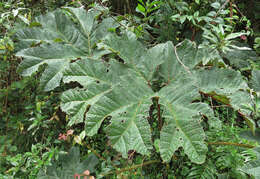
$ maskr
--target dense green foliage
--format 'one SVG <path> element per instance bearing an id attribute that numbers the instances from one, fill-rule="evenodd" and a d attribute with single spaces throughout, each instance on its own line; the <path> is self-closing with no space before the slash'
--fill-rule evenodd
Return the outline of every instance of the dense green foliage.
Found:
<path id="1" fill-rule="evenodd" d="M 249 2 L 221 0 L 213 1 L 165 0 L 111 1 L 76 1 L 55 3 L 51 1 L 20 1 L 9 0 L 0 3 L 1 20 L 0 55 L 0 100 L 0 178 L 68 178 L 89 176 L 99 178 L 254 178 L 260 178 L 260 151 L 258 145 L 260 141 L 259 119 L 260 115 L 260 64 L 259 59 L 259 3 L 253 0 Z M 248 4 L 253 8 L 249 14 L 245 8 Z"/>

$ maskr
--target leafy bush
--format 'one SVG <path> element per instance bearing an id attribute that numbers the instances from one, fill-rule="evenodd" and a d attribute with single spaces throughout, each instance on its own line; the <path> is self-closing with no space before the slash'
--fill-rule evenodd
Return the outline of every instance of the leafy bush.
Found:
<path id="1" fill-rule="evenodd" d="M 96 156 L 94 154 L 90 155 L 82 162 L 80 162 L 80 153 L 79 149 L 74 147 L 70 149 L 69 154 L 65 155 L 66 154 L 60 155 L 59 160 L 55 162 L 44 171 L 40 171 L 37 178 L 42 179 L 47 179 L 51 178 L 60 179 L 69 179 L 74 177 L 75 179 L 75 175 L 80 174 L 82 174 L 87 170 L 92 173 L 95 171 L 94 167 L 98 164 L 98 160 Z"/>
<path id="2" fill-rule="evenodd" d="M 138 19 L 146 26 L 143 30 L 138 22 L 132 29 L 133 22 L 127 22 L 120 17 L 109 15 L 102 1 L 100 5 L 92 4 L 93 8 L 89 9 L 66 7 L 37 17 L 25 28 L 18 28 L 12 41 L 3 41 L 4 53 L 16 51 L 16 58 L 23 58 L 18 68 L 24 79 L 1 91 L 14 94 L 13 85 L 19 94 L 28 87 L 34 86 L 35 90 L 29 88 L 29 91 L 37 92 L 24 109 L 31 109 L 23 113 L 22 120 L 15 123 L 22 131 L 31 132 L 34 141 L 28 133 L 28 147 L 36 142 L 45 141 L 46 145 L 39 144 L 38 149 L 30 149 L 35 152 L 27 153 L 27 160 L 39 163 L 34 171 L 26 161 L 16 162 L 23 157 L 20 153 L 1 161 L 12 177 L 29 175 L 34 178 L 41 167 L 42 169 L 38 176 L 42 178 L 71 178 L 77 174 L 81 175 L 86 169 L 99 178 L 109 175 L 124 177 L 124 175 L 139 176 L 146 176 L 151 172 L 157 177 L 214 178 L 218 177 L 237 178 L 245 178 L 248 174 L 257 177 L 258 153 L 246 148 L 254 148 L 255 144 L 239 137 L 238 133 L 248 127 L 256 135 L 259 124 L 258 94 L 260 89 L 258 64 L 259 56 L 243 42 L 250 31 L 234 32 L 235 17 L 224 19 L 232 12 L 222 12 L 225 4 L 195 1 L 190 8 L 186 2 L 140 1 L 137 9 L 144 17 Z M 80 149 L 72 148 L 68 155 L 55 162 L 49 160 L 57 154 L 56 145 L 61 150 L 65 150 L 76 143 L 82 145 L 83 156 L 88 157 L 90 152 L 96 155 L 100 160 L 93 156 L 94 164 L 89 161 L 91 157 L 80 164 Z M 162 25 L 167 24 L 169 29 L 177 25 L 176 34 L 170 38 L 153 27 L 153 23 Z M 201 17 L 196 9 L 210 3 L 216 16 L 212 17 L 203 12 Z M 195 34 L 191 34 L 191 40 L 186 39 L 187 35 L 177 32 L 191 24 Z M 12 147 L 12 139 L 0 151 L 6 155 L 16 151 L 16 146 Z M 156 17 L 164 9 L 168 9 L 164 20 Z M 142 38 L 143 32 L 148 33 L 158 39 Z M 11 138 L 6 135 L 1 135 L 0 141 Z M 201 40 L 194 40 L 198 30 Z M 8 98 L 5 104 L 11 104 L 11 97 Z M 25 164 L 27 171 L 19 171 Z M 5 105 L 2 111 L 6 112 L 9 106 Z M 64 130 L 76 132 L 64 134 Z M 93 149 L 92 145 L 98 148 L 98 153 Z M 173 15 L 177 12 L 182 12 L 182 15 Z M 23 96 L 28 100 L 28 92 Z M 33 122 L 25 122 L 29 117 Z M 39 157 L 40 153 L 44 153 L 45 157 Z M 127 161 L 121 160 L 121 154 Z M 155 164 L 149 168 L 143 166 Z M 152 161 L 144 162 L 145 158 Z M 221 11 L 220 18 L 216 17 Z M 139 171 L 133 174 L 132 170 Z M 49 163 L 53 166 L 46 167 Z M 60 126 L 55 128 L 56 123 Z M 35 105 L 30 105 L 34 101 Z M 86 146 L 88 151 L 84 151 Z"/>
<path id="3" fill-rule="evenodd" d="M 213 66 L 208 69 L 200 66 L 203 60 L 213 58 L 205 52 L 206 46 L 202 49 L 197 47 L 195 43 L 188 40 L 182 42 L 175 46 L 170 42 L 159 44 L 151 48 L 145 47 L 132 32 L 124 32 L 119 36 L 108 32 L 109 28 L 117 28 L 113 18 L 107 18 L 99 22 L 95 19 L 99 13 L 91 9 L 86 13 L 84 9 L 67 8 L 70 16 L 66 15 L 64 11 L 58 10 L 36 18 L 39 27 L 22 29 L 16 34 L 22 47 L 31 47 L 19 51 L 16 55 L 24 58 L 19 68 L 26 75 L 30 75 L 38 69 L 41 64 L 48 64 L 42 75 L 40 87 L 44 90 L 52 90 L 60 85 L 61 79 L 64 83 L 77 82 L 81 86 L 64 92 L 61 96 L 61 109 L 69 115 L 69 126 L 85 121 L 85 132 L 89 137 L 96 134 L 104 121 L 110 120 L 105 130 L 113 148 L 122 153 L 123 157 L 128 157 L 128 151 L 133 150 L 143 155 L 150 155 L 153 148 L 153 140 L 148 118 L 150 107 L 154 104 L 157 110 L 158 129 L 154 129 L 160 131 L 159 152 L 163 161 L 169 162 L 177 150 L 181 147 L 192 162 L 201 164 L 205 162 L 208 149 L 205 141 L 206 135 L 201 124 L 204 117 L 212 123 L 216 123 L 217 119 L 209 105 L 203 102 L 203 96 L 208 96 L 239 111 L 248 122 L 254 132 L 254 123 L 251 119 L 247 110 L 232 101 L 239 101 L 244 104 L 252 103 L 248 98 L 241 97 L 247 95 L 248 85 L 239 72 L 229 69 L 218 68 Z M 120 60 L 110 58 L 102 59 L 103 55 L 114 53 Z M 231 39 L 241 35 L 239 34 L 228 38 Z M 155 83 L 159 84 L 159 88 L 155 88 Z"/>

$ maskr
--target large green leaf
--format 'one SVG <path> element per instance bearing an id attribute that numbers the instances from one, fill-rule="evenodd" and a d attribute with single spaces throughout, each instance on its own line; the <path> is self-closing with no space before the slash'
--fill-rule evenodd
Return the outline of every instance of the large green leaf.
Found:
<path id="1" fill-rule="evenodd" d="M 193 103 L 193 101 L 200 99 L 199 94 L 200 92 L 213 97 L 221 102 L 230 103 L 229 97 L 242 89 L 247 89 L 246 83 L 242 78 L 239 72 L 227 69 L 214 69 L 210 70 L 205 70 L 191 71 L 191 74 L 184 70 L 179 74 L 183 74 L 176 79 L 175 79 L 170 76 L 170 79 L 174 79 L 169 85 L 161 89 L 159 93 L 160 102 L 165 108 L 163 115 L 165 122 L 161 132 L 160 143 L 160 151 L 163 161 L 170 161 L 171 158 L 176 150 L 181 146 L 192 162 L 200 164 L 204 162 L 206 157 L 207 148 L 204 143 L 205 135 L 203 129 L 200 124 L 199 119 L 202 114 L 209 117 L 209 121 L 215 117 L 208 105 L 201 103 Z M 178 63 L 170 62 L 173 64 L 179 65 Z M 169 76 L 169 73 L 165 73 L 166 76 Z M 175 62 L 179 59 L 175 58 Z M 170 68 L 176 68 L 174 66 Z"/>
<path id="2" fill-rule="evenodd" d="M 230 96 L 229 95 L 230 101 L 231 106 L 241 114 L 245 120 L 247 124 L 250 128 L 252 133 L 255 134 L 256 125 L 254 120 L 253 120 L 251 115 L 252 111 L 252 107 L 254 106 L 253 100 L 252 100 L 250 95 L 248 92 L 244 91 L 236 91 L 238 92 L 234 93 Z"/>
<path id="3" fill-rule="evenodd" d="M 111 59 L 109 62 L 94 60 L 89 58 L 85 58 L 69 64 L 69 67 L 65 70 L 63 79 L 64 83 L 77 82 L 81 84 L 83 88 L 77 88 L 64 92 L 62 96 L 62 108 L 70 117 L 69 125 L 84 121 L 85 118 L 85 130 L 87 135 L 91 136 L 96 134 L 104 120 L 109 120 L 106 131 L 113 148 L 122 153 L 125 158 L 130 150 L 134 150 L 139 153 L 144 154 L 149 154 L 152 147 L 150 127 L 147 118 L 152 101 L 152 97 L 158 98 L 163 110 L 162 117 L 164 124 L 160 134 L 160 153 L 163 160 L 169 162 L 175 151 L 182 147 L 191 161 L 200 164 L 204 162 L 206 157 L 207 147 L 204 142 L 205 138 L 205 134 L 200 122 L 202 116 L 206 116 L 210 120 L 215 120 L 214 114 L 211 108 L 206 104 L 198 102 L 201 98 L 201 94 L 208 95 L 225 104 L 232 105 L 232 102 L 240 98 L 234 94 L 240 94 L 240 90 L 246 91 L 247 87 L 239 72 L 228 69 L 221 69 L 213 68 L 209 70 L 202 69 L 197 71 L 195 67 L 203 60 L 199 54 L 201 53 L 194 43 L 187 40 L 175 47 L 170 41 L 163 44 L 159 44 L 149 49 L 140 43 L 134 34 L 130 32 L 119 37 L 115 35 L 111 35 L 106 37 L 102 45 L 106 48 L 117 54 L 122 62 L 117 62 Z M 165 80 L 164 87 L 157 93 L 153 92 L 151 82 L 155 74 L 159 74 Z M 243 107 L 234 105 L 235 110 L 239 110 Z"/>
<path id="4" fill-rule="evenodd" d="M 251 84 L 253 89 L 257 92 L 259 92 L 260 90 L 260 70 L 254 70 L 252 71 L 252 75 Z"/>
<path id="5" fill-rule="evenodd" d="M 238 92 L 234 93 L 230 96 L 229 95 L 230 101 L 230 103 L 232 107 L 236 110 L 240 110 L 240 112 L 241 112 L 248 117 L 250 116 L 252 111 L 251 112 L 250 107 L 254 105 L 250 95 L 248 92 L 244 91 L 236 91 Z"/>
<path id="6" fill-rule="evenodd" d="M 109 85 L 104 84 L 98 85 L 100 84 L 92 84 L 86 89 L 81 89 L 77 88 L 75 89 L 69 90 L 63 93 L 61 97 L 62 104 L 61 105 L 61 109 L 65 112 L 70 116 L 70 119 L 68 125 L 70 126 L 78 123 L 83 122 L 84 118 L 89 106 L 95 104 L 96 101 L 103 95 L 111 89 Z"/>
<path id="7" fill-rule="evenodd" d="M 180 76 L 182 76 L 182 73 L 190 71 L 202 60 L 200 56 L 198 56 L 199 51 L 194 43 L 188 40 L 186 40 L 176 46 L 176 47 L 171 43 L 173 42 L 167 42 L 166 45 L 167 47 L 164 54 L 163 53 L 164 62 L 160 67 L 160 73 L 161 75 L 164 79 L 166 83 L 170 83 L 172 80 L 176 80 Z"/>
<path id="8" fill-rule="evenodd" d="M 142 78 L 137 76 L 135 77 L 131 75 L 127 75 L 122 77 L 120 82 L 113 89 L 113 90 L 108 93 L 100 98 L 99 101 L 92 106 L 87 114 L 86 127 L 86 131 L 88 135 L 94 135 L 97 131 L 101 124 L 104 119 L 110 116 L 118 115 L 120 113 L 124 112 L 131 106 L 139 104 L 139 103 L 144 105 L 142 101 L 152 96 L 153 92 L 152 90 L 145 82 Z"/>
<path id="9" fill-rule="evenodd" d="M 19 30 L 16 34 L 16 36 L 19 40 L 19 46 L 25 48 L 24 50 L 20 50 L 16 55 L 24 58 L 19 68 L 23 75 L 30 75 L 38 70 L 39 66 L 43 64 L 47 64 L 47 67 L 42 76 L 40 85 L 46 92 L 53 89 L 60 85 L 60 81 L 63 76 L 64 71 L 72 60 L 79 60 L 84 57 L 90 57 L 88 58 L 98 59 L 109 51 L 105 50 L 101 50 L 95 48 L 97 42 L 103 38 L 108 33 L 108 29 L 119 26 L 110 18 L 106 19 L 99 24 L 95 19 L 95 17 L 98 13 L 92 10 L 87 12 L 83 9 L 79 8 L 68 8 L 69 10 L 74 16 L 81 26 L 79 27 L 71 20 L 71 18 L 64 14 L 62 10 L 57 10 L 36 18 L 35 21 L 39 23 L 39 27 L 28 28 Z M 33 47 L 33 46 L 41 44 L 39 46 Z"/>
<path id="10" fill-rule="evenodd" d="M 137 38 L 135 34 L 131 32 L 127 32 L 120 37 L 115 35 L 111 35 L 106 38 L 104 42 L 105 45 L 112 51 L 116 53 L 123 59 L 125 63 L 130 64 L 137 64 L 140 58 L 147 50 L 141 42 L 137 40 Z"/>
<path id="11" fill-rule="evenodd" d="M 75 173 L 76 174 L 81 174 L 88 169 L 91 173 L 95 171 L 95 166 L 99 163 L 98 159 L 95 155 L 91 154 L 83 161 L 81 163 L 80 158 L 80 152 L 78 148 L 74 147 L 72 147 L 69 152 L 68 154 L 60 156 L 58 161 L 52 163 L 52 166 L 48 166 L 46 171 L 42 170 L 39 173 L 37 177 L 39 179 L 69 179 L 74 178 Z"/>
<path id="12" fill-rule="evenodd" d="M 126 156 L 128 151 L 132 149 L 142 154 L 148 154 L 151 147 L 151 134 L 149 124 L 146 118 L 153 94 L 153 92 L 147 81 L 152 78 L 157 66 L 163 61 L 162 56 L 166 48 L 165 44 L 160 44 L 150 49 L 142 48 L 139 54 L 139 56 L 129 50 L 136 48 L 136 44 L 140 44 L 133 33 L 129 33 L 122 37 L 111 36 L 104 42 L 110 45 L 114 45 L 112 50 L 111 46 L 109 49 L 115 52 L 126 62 L 125 64 L 113 62 L 97 62 L 93 60 L 84 60 L 71 64 L 64 76 L 64 82 L 77 81 L 88 90 L 80 89 L 76 89 L 65 92 L 62 96 L 62 109 L 72 116 L 70 124 L 83 121 L 88 105 L 92 105 L 86 115 L 86 131 L 87 135 L 92 135 L 96 134 L 102 123 L 107 118 L 112 117 L 111 123 L 107 129 L 108 135 L 114 148 L 121 152 Z M 108 88 L 103 87 L 99 90 L 92 91 L 92 85 L 98 81 L 98 84 L 93 85 L 96 87 L 104 83 Z M 128 49 L 123 45 L 128 45 Z M 117 47 L 113 44 L 119 44 Z M 124 42 L 125 39 L 128 43 Z"/>
<path id="13" fill-rule="evenodd" d="M 179 106 L 175 107 L 170 103 L 166 101 L 162 100 L 162 104 L 164 104 L 166 109 L 163 116 L 167 121 L 163 128 L 161 132 L 160 143 L 160 150 L 161 156 L 163 160 L 168 162 L 171 158 L 176 150 L 181 146 L 186 154 L 187 154 L 191 161 L 199 164 L 204 162 L 206 157 L 207 147 L 203 142 L 205 135 L 203 129 L 200 125 L 199 121 L 192 118 L 193 115 L 197 115 L 200 113 L 197 111 L 192 111 L 189 107 L 185 107 Z"/>
<path id="14" fill-rule="evenodd" d="M 248 162 L 241 168 L 239 169 L 246 173 L 252 176 L 256 179 L 260 179 L 260 148 L 258 147 L 256 148 L 254 148 L 254 150 L 256 153 L 257 158 L 256 160 L 252 160 Z M 249 138 L 246 138 L 250 140 L 250 138 L 252 139 L 251 137 Z M 258 136 L 259 137 L 259 133 Z M 259 142 L 259 138 L 258 139 Z"/>
<path id="15" fill-rule="evenodd" d="M 250 115 L 251 111 L 248 108 L 248 106 L 252 106 L 252 101 L 249 94 L 246 91 L 248 88 L 247 84 L 239 72 L 229 69 L 220 69 L 214 68 L 210 70 L 199 70 L 196 74 L 198 81 L 197 87 L 198 85 L 200 92 L 201 92 L 224 104 L 229 105 L 242 114 L 248 125 L 253 133 L 255 132 L 255 122 L 251 119 Z"/>
<path id="16" fill-rule="evenodd" d="M 141 77 L 131 75 L 122 77 L 120 82 L 114 88 L 99 99 L 90 109 L 87 114 L 86 123 L 86 132 L 88 135 L 92 135 L 96 134 L 102 122 L 112 116 L 112 123 L 108 127 L 108 135 L 111 140 L 113 147 L 119 151 L 123 153 L 123 156 L 127 156 L 128 150 L 135 150 L 142 154 L 148 154 L 151 147 L 151 135 L 150 128 L 147 121 L 146 116 L 148 112 L 148 108 L 151 103 L 150 97 L 151 98 L 153 94 L 153 90 L 149 87 Z"/>
<path id="17" fill-rule="evenodd" d="M 213 61 L 222 62 L 224 65 L 224 63 L 221 56 L 220 55 L 217 49 L 212 48 L 206 44 L 203 44 L 199 45 L 198 49 L 197 58 L 201 61 L 203 65 L 205 65 L 210 62 L 215 62 Z"/>
<path id="18" fill-rule="evenodd" d="M 113 73 L 110 69 L 114 67 L 113 63 L 111 68 L 108 63 L 98 60 L 94 60 L 87 58 L 83 58 L 83 59 L 76 62 L 70 64 L 69 68 L 65 69 L 63 81 L 67 83 L 74 81 L 79 82 L 82 86 L 86 87 L 90 84 L 94 83 L 107 84 L 112 85 L 113 75 L 116 75 L 114 71 Z"/>
<path id="19" fill-rule="evenodd" d="M 126 108 L 125 112 L 119 113 L 112 118 L 111 124 L 108 128 L 108 134 L 113 145 L 113 147 L 119 151 L 126 157 L 129 150 L 133 149 L 142 154 L 146 155 L 150 153 L 149 149 L 153 148 L 152 147 L 151 142 L 151 133 L 149 124 L 147 120 L 148 110 L 151 104 L 151 100 L 149 99 L 142 100 L 138 104 L 134 104 Z"/>
<path id="20" fill-rule="evenodd" d="M 70 120 L 68 125 L 76 124 L 83 121 L 85 117 L 85 113 L 90 105 L 94 105 L 99 99 L 101 97 L 111 90 L 118 83 L 119 79 L 118 77 L 123 75 L 128 68 L 119 63 L 112 61 L 108 63 L 102 61 L 83 58 L 85 59 L 80 60 L 69 65 L 69 67 L 65 70 L 64 75 L 63 81 L 66 83 L 73 82 L 77 82 L 81 84 L 84 88 L 78 88 L 69 90 L 65 92 L 61 95 L 61 99 L 62 103 L 60 108 L 70 116 Z"/>
<path id="21" fill-rule="evenodd" d="M 247 130 L 240 133 L 240 136 L 243 138 L 248 139 L 246 140 L 257 142 L 259 145 L 260 143 L 260 129 L 257 129 L 255 132 L 254 136 L 252 133 L 253 132 L 251 132 Z M 260 156 L 260 149 L 258 153 L 259 153 Z"/>
<path id="22" fill-rule="evenodd" d="M 96 16 L 100 14 L 100 11 L 99 11 L 95 9 L 91 9 L 86 13 L 84 9 L 82 8 L 74 8 L 68 7 L 70 8 L 65 8 L 67 9 L 75 16 L 80 25 L 80 29 L 84 36 L 86 37 L 87 41 L 84 42 L 88 44 L 88 53 L 94 56 L 95 51 L 93 51 L 92 47 L 100 40 L 104 38 L 108 33 L 110 28 L 115 28 L 119 26 L 119 24 L 113 19 L 115 18 L 108 18 L 104 19 L 101 23 L 98 24 L 96 20 L 95 21 Z"/>
<path id="23" fill-rule="evenodd" d="M 67 44 L 74 48 L 85 50 L 87 50 L 87 39 L 74 24 L 70 19 L 69 17 L 64 14 L 61 10 L 56 10 L 56 11 L 48 13 L 35 18 L 35 22 L 39 23 L 41 27 L 36 27 L 21 29 L 16 33 L 16 35 L 20 42 L 19 46 L 23 46 L 23 48 L 27 48 L 31 46 L 32 45 L 42 42 L 54 43 L 55 42 L 62 42 Z"/>
<path id="24" fill-rule="evenodd" d="M 146 48 L 138 41 L 136 36 L 132 32 L 128 32 L 120 37 L 113 35 L 109 36 L 105 39 L 104 43 L 109 50 L 118 54 L 121 59 L 123 59 L 126 64 L 128 65 L 147 81 L 150 82 L 156 69 L 164 60 L 164 54 L 167 53 L 168 48 L 168 44 L 159 44 L 149 49 Z"/>
<path id="25" fill-rule="evenodd" d="M 165 57 L 169 59 L 168 55 L 172 55 L 167 52 L 174 50 L 172 43 L 169 42 L 164 44 L 160 44 L 150 49 L 146 49 L 136 38 L 134 34 L 128 33 L 121 37 L 113 36 L 109 36 L 104 43 L 107 47 L 109 49 L 118 54 L 125 63 L 124 65 L 129 67 L 130 71 L 128 71 L 129 75 L 126 75 L 120 78 L 120 82 L 110 91 L 100 98 L 90 109 L 87 114 L 86 121 L 86 131 L 88 135 L 92 135 L 96 133 L 105 118 L 112 117 L 111 123 L 107 129 L 108 135 L 114 148 L 121 152 L 126 156 L 128 150 L 133 149 L 140 153 L 145 154 L 149 153 L 151 137 L 148 123 L 145 117 L 147 114 L 149 106 L 152 103 L 150 99 L 153 95 L 149 82 L 151 80 L 156 69 L 160 64 L 166 61 Z M 195 64 L 192 60 L 192 56 L 195 53 L 190 53 L 191 49 L 185 50 L 185 43 L 188 47 L 193 48 L 193 44 L 188 41 L 183 43 L 184 46 L 180 46 L 179 48 L 181 52 L 180 58 L 186 62 L 190 66 L 195 66 Z M 178 97 L 184 96 L 182 90 Z M 177 61 L 178 67 L 182 66 Z M 199 93 L 194 94 L 199 98 Z M 185 58 L 186 53 L 190 54 Z M 181 84 L 178 89 L 182 89 Z"/>
<path id="26" fill-rule="evenodd" d="M 103 120 L 112 115 L 112 122 L 108 129 L 108 133 L 114 148 L 121 152 L 126 156 L 128 151 L 132 149 L 143 154 L 148 154 L 151 147 L 151 134 L 149 125 L 146 119 L 147 110 L 151 104 L 150 98 L 153 93 L 152 89 L 146 84 L 146 81 L 133 70 L 125 65 L 112 61 L 108 63 L 90 59 L 84 59 L 71 64 L 64 74 L 64 82 L 78 81 L 84 88 L 82 89 L 77 88 L 64 92 L 61 97 L 62 103 L 61 107 L 65 112 L 71 116 L 69 124 L 70 125 L 83 121 L 87 108 L 91 105 L 90 109 L 86 115 L 86 132 L 88 135 L 92 135 L 96 134 Z M 125 120 L 124 124 L 120 121 Z M 131 140 L 135 138 L 135 142 Z"/>
<path id="27" fill-rule="evenodd" d="M 249 49 L 248 47 L 246 50 L 238 49 L 234 48 L 236 49 L 229 49 L 231 50 L 225 53 L 221 54 L 224 58 L 228 59 L 229 63 L 237 68 L 245 68 L 250 67 L 250 61 L 255 61 L 255 62 L 259 60 L 259 58 L 256 53 L 255 51 Z M 246 44 L 238 43 L 234 44 L 238 47 L 242 48 L 246 46 Z"/>
<path id="28" fill-rule="evenodd" d="M 197 84 L 201 92 L 208 93 L 215 92 L 216 94 L 223 95 L 230 95 L 241 89 L 247 89 L 247 84 L 243 79 L 240 73 L 230 69 L 220 69 L 214 68 L 210 70 L 200 70 L 196 72 L 196 75 L 198 80 L 198 84 Z"/>
<path id="29" fill-rule="evenodd" d="M 162 129 L 160 136 L 160 150 L 161 156 L 163 160 L 168 162 L 171 158 L 176 150 L 181 146 L 192 162 L 199 163 L 203 163 L 205 160 L 205 155 L 207 151 L 207 146 L 204 144 L 205 134 L 201 125 L 198 119 L 199 115 L 208 113 L 212 114 L 209 107 L 205 104 L 199 103 L 190 103 L 198 97 L 197 88 L 191 78 L 188 78 L 184 80 L 177 80 L 173 82 L 168 86 L 163 88 L 159 93 L 160 98 L 160 102 L 165 108 L 165 110 L 162 117 L 165 118 L 165 123 Z"/>
<path id="30" fill-rule="evenodd" d="M 52 90 L 53 89 L 58 86 L 59 86 L 61 79 L 62 78 L 64 69 L 69 65 L 71 59 L 85 55 L 81 51 L 70 47 L 69 45 L 51 44 L 45 44 L 43 45 L 38 47 L 25 49 L 17 53 L 16 55 L 19 56 L 23 57 L 24 59 L 20 65 L 18 71 L 22 71 L 22 75 L 27 76 L 28 76 L 37 71 L 40 65 L 47 64 L 49 64 L 48 65 L 43 74 L 41 78 L 41 87 L 46 91 Z"/>
<path id="31" fill-rule="evenodd" d="M 246 81 L 244 80 L 239 72 L 229 69 L 220 69 L 214 68 L 210 70 L 201 70 L 196 73 L 198 81 L 198 85 L 200 92 L 210 96 L 214 99 L 224 104 L 229 105 L 242 114 L 248 125 L 254 134 L 255 128 L 255 122 L 251 119 L 250 114 L 251 112 L 248 107 L 252 105 L 252 101 L 250 95 L 246 91 L 248 88 Z"/>
<path id="32" fill-rule="evenodd" d="M 255 160 L 257 161 L 252 161 L 246 164 L 241 170 L 248 174 L 249 174 L 255 177 L 255 179 L 260 179 L 260 160 Z"/>
<path id="33" fill-rule="evenodd" d="M 92 9 L 87 13 L 84 12 L 86 11 L 82 8 L 66 8 L 69 9 L 71 11 L 78 21 L 80 25 L 81 29 L 84 33 L 85 36 L 90 37 L 91 33 L 95 24 L 96 23 L 95 18 L 99 13 L 99 12 L 93 9 Z"/>
<path id="34" fill-rule="evenodd" d="M 84 88 L 82 89 L 77 88 L 64 92 L 61 97 L 62 101 L 61 109 L 71 116 L 69 124 L 70 125 L 83 121 L 88 106 L 91 106 L 87 113 L 85 122 L 87 135 L 92 135 L 96 134 L 102 123 L 107 117 L 112 117 L 111 125 L 108 128 L 108 134 L 114 148 L 121 152 L 126 156 L 128 151 L 132 149 L 142 154 L 148 154 L 151 147 L 151 134 L 149 125 L 146 118 L 151 101 L 150 99 L 153 94 L 151 87 L 147 85 L 145 80 L 134 70 L 133 70 L 124 64 L 112 61 L 108 63 L 100 61 L 88 59 L 85 59 L 71 64 L 64 74 L 64 82 L 78 81 Z"/>

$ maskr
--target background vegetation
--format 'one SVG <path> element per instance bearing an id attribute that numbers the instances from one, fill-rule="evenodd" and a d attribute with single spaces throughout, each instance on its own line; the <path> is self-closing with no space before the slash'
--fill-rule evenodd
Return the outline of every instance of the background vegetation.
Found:
<path id="1" fill-rule="evenodd" d="M 101 178 L 260 178 L 260 151 L 258 146 L 260 141 L 259 121 L 260 113 L 259 99 L 260 83 L 260 65 L 259 61 L 260 47 L 260 3 L 256 0 L 127 0 L 74 0 L 70 1 L 32 0 L 5 0 L 0 3 L 0 178 L 68 178 L 88 176 Z M 130 123 L 141 126 L 145 133 L 140 134 L 143 138 L 136 140 L 136 132 Z M 137 119 L 145 119 L 146 123 L 139 124 Z M 90 99 L 92 94 L 102 97 Z M 102 120 L 96 118 L 103 113 Z M 178 131 L 168 135 L 167 131 Z M 116 111 L 116 104 L 121 110 Z M 176 128 L 178 120 L 180 128 Z"/>

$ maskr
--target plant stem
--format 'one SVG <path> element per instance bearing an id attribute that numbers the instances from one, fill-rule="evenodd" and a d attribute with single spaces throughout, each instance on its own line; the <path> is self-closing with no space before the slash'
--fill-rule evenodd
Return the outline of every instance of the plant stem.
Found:
<path id="1" fill-rule="evenodd" d="M 228 142 L 208 142 L 209 145 L 226 145 L 235 146 L 247 148 L 254 148 L 255 146 L 247 144 L 236 143 Z"/>
<path id="2" fill-rule="evenodd" d="M 233 4 L 232 0 L 229 1 L 230 7 L 230 18 L 231 18 L 230 22 L 232 25 L 233 12 Z"/>
<path id="3" fill-rule="evenodd" d="M 160 110 L 159 98 L 156 98 L 157 113 L 158 119 L 158 126 L 159 132 L 161 130 L 163 123 L 162 122 Z"/>
<path id="4" fill-rule="evenodd" d="M 230 0 L 226 0 L 225 2 L 220 8 L 217 12 L 215 16 L 213 17 L 215 18 L 219 15 L 220 11 L 227 5 L 227 2 L 228 4 Z"/>
<path id="5" fill-rule="evenodd" d="M 152 161 L 148 161 L 141 164 L 130 166 L 132 167 L 127 167 L 119 170 L 117 171 L 111 171 L 104 174 L 101 175 L 104 176 L 105 176 L 116 173 L 117 175 L 123 172 L 133 170 L 146 165 L 150 165 L 151 164 L 160 162 L 160 160 L 150 160 Z"/>
<path id="6" fill-rule="evenodd" d="M 83 143 L 82 142 L 83 146 L 85 146 L 95 155 L 100 159 L 104 161 L 108 161 L 102 156 L 94 149 L 88 144 L 84 142 Z M 117 168 L 112 162 L 111 165 L 115 168 Z"/>
<path id="7" fill-rule="evenodd" d="M 103 157 L 95 150 L 88 144 L 84 142 L 85 143 L 81 143 L 88 148 L 92 153 L 93 151 L 93 155 L 94 154 L 99 158 L 102 160 L 106 161 L 107 160 Z"/>
<path id="8" fill-rule="evenodd" d="M 177 51 L 177 47 L 182 44 L 182 42 L 180 43 L 175 46 L 174 45 L 174 49 L 175 55 L 178 61 L 184 68 L 189 74 L 192 74 L 190 70 L 179 58 Z"/>
<path id="9" fill-rule="evenodd" d="M 126 0 L 127 6 L 129 12 L 127 13 L 132 14 L 131 8 L 130 5 L 129 0 Z"/>

